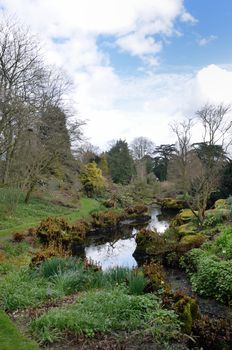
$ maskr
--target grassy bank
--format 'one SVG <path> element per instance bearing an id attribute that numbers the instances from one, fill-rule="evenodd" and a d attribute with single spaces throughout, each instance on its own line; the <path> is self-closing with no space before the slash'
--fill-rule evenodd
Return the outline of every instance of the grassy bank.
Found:
<path id="1" fill-rule="evenodd" d="M 39 350 L 39 348 L 35 343 L 30 341 L 23 336 L 19 332 L 13 323 L 9 318 L 4 312 L 0 310 L 0 342 L 1 350 L 16 350 L 14 349 L 21 350 Z"/>
<path id="2" fill-rule="evenodd" d="M 0 238 L 5 238 L 16 232 L 21 232 L 31 227 L 38 225 L 41 220 L 49 216 L 62 216 L 72 222 L 81 218 L 87 218 L 92 210 L 100 209 L 101 205 L 98 201 L 88 198 L 81 198 L 79 208 L 68 208 L 58 204 L 55 204 L 48 200 L 34 197 L 29 204 L 25 204 L 23 201 L 19 200 L 18 204 L 13 213 L 9 214 L 3 213 L 5 212 L 0 212 Z"/>

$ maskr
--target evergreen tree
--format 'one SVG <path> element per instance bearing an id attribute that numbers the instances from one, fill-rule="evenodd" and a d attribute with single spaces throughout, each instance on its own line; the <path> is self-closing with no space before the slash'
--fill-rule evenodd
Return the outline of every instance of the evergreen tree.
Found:
<path id="1" fill-rule="evenodd" d="M 115 145 L 111 147 L 110 151 L 108 153 L 108 162 L 110 174 L 112 179 L 115 183 L 128 184 L 130 181 L 134 172 L 134 166 L 133 159 L 130 153 L 127 142 L 122 140 L 118 140 L 115 144 Z"/>

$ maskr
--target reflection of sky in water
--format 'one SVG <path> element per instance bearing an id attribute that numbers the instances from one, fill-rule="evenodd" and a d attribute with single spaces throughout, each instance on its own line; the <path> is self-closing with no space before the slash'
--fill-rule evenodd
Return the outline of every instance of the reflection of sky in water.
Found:
<path id="1" fill-rule="evenodd" d="M 151 219 L 150 223 L 149 223 L 147 228 L 151 230 L 155 229 L 160 233 L 164 233 L 169 226 L 169 223 L 167 221 L 163 220 L 159 221 L 157 216 L 161 214 L 161 212 L 160 208 L 152 208 L 151 213 Z"/>
<path id="2" fill-rule="evenodd" d="M 85 248 L 86 257 L 100 264 L 105 271 L 108 268 L 118 266 L 122 266 L 132 268 L 133 266 L 137 266 L 136 260 L 134 259 L 132 255 L 136 248 L 135 235 L 137 231 L 134 227 L 132 233 L 132 237 L 128 239 L 120 239 L 114 242 L 108 242 L 104 244 L 95 246 L 93 245 Z M 149 229 L 155 229 L 162 234 L 169 226 L 167 221 L 159 221 L 157 216 L 162 213 L 159 208 L 152 208 L 151 213 L 151 220 L 147 227 Z"/>
<path id="3" fill-rule="evenodd" d="M 101 265 L 104 270 L 108 268 L 118 266 L 122 266 L 131 268 L 138 265 L 132 255 L 136 247 L 136 243 L 134 238 L 124 240 L 120 239 L 114 243 L 107 243 L 102 245 L 96 246 L 87 247 L 85 250 L 87 258 L 90 258 Z"/>

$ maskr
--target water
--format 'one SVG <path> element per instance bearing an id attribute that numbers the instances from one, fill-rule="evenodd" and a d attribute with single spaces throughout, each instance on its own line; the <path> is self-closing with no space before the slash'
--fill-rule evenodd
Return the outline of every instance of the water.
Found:
<path id="1" fill-rule="evenodd" d="M 93 238 L 91 242 L 86 246 L 85 250 L 85 254 L 87 258 L 92 260 L 96 262 L 101 265 L 103 270 L 105 270 L 111 267 L 120 266 L 131 268 L 137 266 L 137 262 L 132 255 L 136 248 L 136 244 L 135 240 L 137 229 L 130 221 L 130 225 L 125 224 L 121 231 L 117 233 L 112 236 L 112 234 L 101 236 L 100 242 Z M 161 212 L 160 208 L 156 207 L 152 207 L 150 210 L 151 218 L 150 222 L 145 227 L 149 229 L 156 229 L 161 235 L 169 227 L 168 220 L 169 219 L 161 218 Z"/>

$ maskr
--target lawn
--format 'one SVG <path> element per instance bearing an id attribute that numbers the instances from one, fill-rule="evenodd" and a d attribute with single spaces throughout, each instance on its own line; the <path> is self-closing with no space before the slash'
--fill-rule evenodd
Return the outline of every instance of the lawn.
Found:
<path id="1" fill-rule="evenodd" d="M 92 210 L 101 209 L 101 204 L 94 199 L 88 198 L 81 198 L 79 208 L 68 208 L 61 205 L 51 203 L 51 201 L 41 198 L 33 197 L 28 205 L 23 202 L 24 201 L 19 201 L 18 204 L 13 213 L 6 215 L 0 211 L 0 238 L 5 238 L 16 232 L 22 232 L 31 227 L 35 227 L 44 218 L 51 216 L 62 216 L 66 218 L 71 222 L 73 222 L 81 218 L 87 218 Z"/>
<path id="2" fill-rule="evenodd" d="M 30 341 L 26 338 L 18 331 L 16 327 L 6 314 L 2 311 L 0 309 L 0 342 L 1 350 L 39 350 L 39 348 L 34 342 Z"/>

